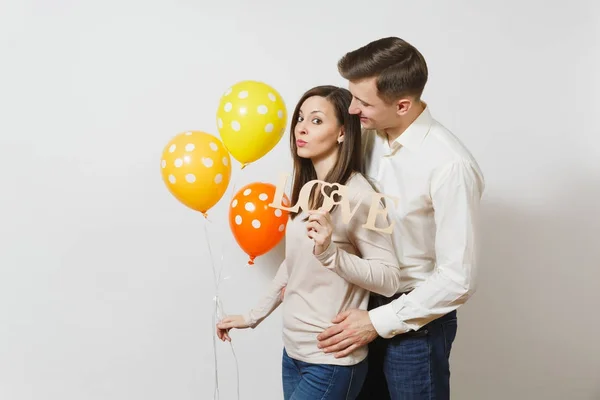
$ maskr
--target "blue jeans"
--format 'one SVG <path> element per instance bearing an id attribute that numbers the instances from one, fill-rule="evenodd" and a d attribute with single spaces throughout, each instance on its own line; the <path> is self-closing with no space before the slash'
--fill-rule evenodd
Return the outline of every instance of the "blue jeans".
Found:
<path id="1" fill-rule="evenodd" d="M 352 400 L 356 399 L 367 373 L 368 364 L 366 359 L 356 365 L 350 366 L 323 364 L 312 364 L 292 359 L 284 349 L 282 364 L 282 375 L 284 400 Z"/>
<path id="2" fill-rule="evenodd" d="M 398 335 L 390 339 L 378 338 L 369 345 L 369 369 L 367 377 L 358 399 L 397 400 L 448 400 L 450 396 L 450 371 L 449 360 L 451 348 L 457 332 L 457 315 L 455 311 L 437 319 L 426 325 L 419 330 Z M 377 296 L 370 304 L 371 309 L 391 300 L 382 300 Z M 380 301 L 381 304 L 371 304 Z"/>

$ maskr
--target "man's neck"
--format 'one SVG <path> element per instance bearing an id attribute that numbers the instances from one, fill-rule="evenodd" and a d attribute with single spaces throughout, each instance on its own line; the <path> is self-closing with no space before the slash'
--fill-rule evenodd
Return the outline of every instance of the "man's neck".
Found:
<path id="1" fill-rule="evenodd" d="M 407 130 L 410 125 L 419 117 L 424 110 L 426 106 L 423 102 L 420 101 L 411 108 L 408 114 L 398 119 L 397 125 L 389 128 L 385 129 L 386 134 L 390 145 Z"/>

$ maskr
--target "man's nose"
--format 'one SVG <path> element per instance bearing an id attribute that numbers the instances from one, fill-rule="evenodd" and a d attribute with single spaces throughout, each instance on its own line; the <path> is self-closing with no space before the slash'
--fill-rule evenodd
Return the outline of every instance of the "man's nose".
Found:
<path id="1" fill-rule="evenodd" d="M 356 106 L 355 100 L 352 100 L 350 105 L 348 109 L 348 112 L 351 114 L 360 114 L 360 108 Z"/>

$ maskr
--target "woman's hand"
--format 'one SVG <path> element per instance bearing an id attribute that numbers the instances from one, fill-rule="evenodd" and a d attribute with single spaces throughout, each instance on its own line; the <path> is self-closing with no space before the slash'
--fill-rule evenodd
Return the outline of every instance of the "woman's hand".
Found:
<path id="1" fill-rule="evenodd" d="M 333 226 L 329 212 L 322 210 L 309 210 L 308 212 L 309 216 L 307 225 L 306 226 L 309 238 L 313 239 L 315 244 L 313 251 L 315 255 L 318 255 L 325 251 L 330 245 L 333 232 Z"/>
<path id="2" fill-rule="evenodd" d="M 244 329 L 249 328 L 249 326 L 241 315 L 232 315 L 234 316 L 229 316 L 220 321 L 217 325 L 217 335 L 221 341 L 227 341 L 231 342 L 231 338 L 229 335 L 229 330 L 234 328 L 237 329 Z"/>

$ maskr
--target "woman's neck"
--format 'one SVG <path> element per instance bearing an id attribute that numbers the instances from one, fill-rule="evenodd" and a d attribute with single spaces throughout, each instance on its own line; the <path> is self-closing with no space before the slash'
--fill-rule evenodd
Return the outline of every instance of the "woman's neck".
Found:
<path id="1" fill-rule="evenodd" d="M 313 166 L 315 170 L 318 180 L 324 181 L 326 177 L 333 168 L 337 161 L 338 157 L 337 151 L 318 159 L 312 159 Z"/>

